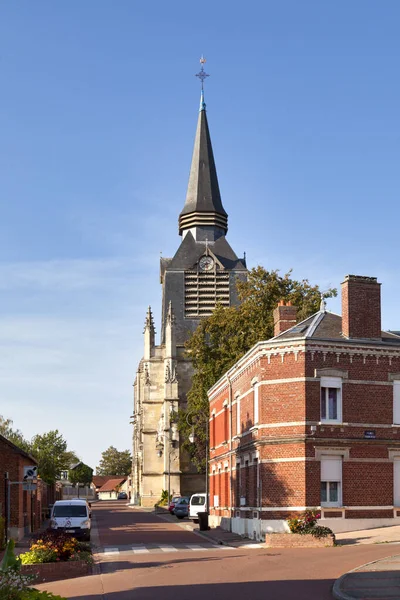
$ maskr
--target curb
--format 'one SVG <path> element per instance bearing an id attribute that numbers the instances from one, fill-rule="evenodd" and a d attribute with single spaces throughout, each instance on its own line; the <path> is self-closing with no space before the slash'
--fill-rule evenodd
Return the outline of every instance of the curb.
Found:
<path id="1" fill-rule="evenodd" d="M 344 581 L 349 574 L 354 573 L 365 567 L 384 561 L 388 558 L 392 558 L 400 555 L 393 555 L 384 559 L 380 559 L 366 563 L 355 568 L 347 572 L 337 579 L 333 585 L 332 592 L 333 597 L 337 600 L 357 600 L 357 596 L 351 596 L 346 593 L 342 591 L 341 586 Z M 362 600 L 359 598 L 358 596 L 358 600 Z"/>

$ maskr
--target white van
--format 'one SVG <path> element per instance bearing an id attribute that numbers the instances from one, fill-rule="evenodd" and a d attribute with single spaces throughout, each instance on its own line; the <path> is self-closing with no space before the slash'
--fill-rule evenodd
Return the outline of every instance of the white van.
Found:
<path id="1" fill-rule="evenodd" d="M 84 500 L 66 500 L 56 501 L 52 508 L 50 524 L 51 529 L 70 534 L 73 534 L 74 537 L 86 540 L 90 540 L 91 522 L 91 517 L 88 503 Z"/>
<path id="2" fill-rule="evenodd" d="M 192 495 L 190 499 L 189 510 L 189 518 L 196 523 L 198 522 L 198 513 L 202 512 L 206 512 L 208 508 L 206 502 L 206 493 L 197 493 Z"/>

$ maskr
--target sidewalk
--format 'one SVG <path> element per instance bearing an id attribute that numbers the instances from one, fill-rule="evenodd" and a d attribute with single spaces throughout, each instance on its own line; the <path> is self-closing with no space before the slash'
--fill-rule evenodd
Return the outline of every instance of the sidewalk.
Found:
<path id="1" fill-rule="evenodd" d="M 338 600 L 392 600 L 400 598 L 400 555 L 396 555 L 385 559 L 366 564 L 344 575 L 337 580 L 333 587 L 333 596 Z"/>
<path id="2" fill-rule="evenodd" d="M 337 543 L 341 545 L 366 544 L 395 543 L 400 543 L 400 526 L 389 526 L 385 527 L 363 530 L 335 534 Z"/>
<path id="3" fill-rule="evenodd" d="M 166 509 L 165 512 L 155 512 L 156 516 L 164 520 L 175 524 L 185 529 L 193 531 L 196 535 L 200 536 L 208 541 L 217 545 L 223 545 L 238 548 L 262 548 L 266 547 L 265 545 L 254 541 L 249 538 L 243 538 L 239 535 L 222 529 L 219 527 L 211 528 L 207 531 L 200 531 L 197 525 L 186 519 L 178 521 L 174 515 L 171 515 Z"/>

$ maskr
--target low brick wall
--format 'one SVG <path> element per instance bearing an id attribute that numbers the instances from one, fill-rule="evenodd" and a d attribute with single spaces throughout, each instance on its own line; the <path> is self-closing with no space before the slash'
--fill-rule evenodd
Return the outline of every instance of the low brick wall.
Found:
<path id="1" fill-rule="evenodd" d="M 41 583 L 54 581 L 73 578 L 89 575 L 92 573 L 92 566 L 83 561 L 65 561 L 67 562 L 44 563 L 40 564 L 24 565 L 21 566 L 21 572 L 25 575 L 34 575 L 35 577 L 33 583 Z"/>
<path id="2" fill-rule="evenodd" d="M 318 547 L 335 546 L 335 536 L 332 534 L 323 538 L 315 538 L 312 534 L 308 534 L 278 533 L 272 533 L 270 534 L 266 534 L 265 539 L 266 546 L 272 548 L 282 548 L 305 547 Z"/>

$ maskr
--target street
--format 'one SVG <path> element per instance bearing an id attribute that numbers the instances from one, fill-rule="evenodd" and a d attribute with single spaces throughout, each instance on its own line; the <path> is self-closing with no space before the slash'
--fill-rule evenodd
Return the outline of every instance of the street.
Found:
<path id="1" fill-rule="evenodd" d="M 168 522 L 152 512 L 129 508 L 125 503 L 116 501 L 93 504 L 94 523 L 93 542 L 99 545 L 97 549 L 99 561 L 98 573 L 88 577 L 43 584 L 37 587 L 76 600 L 139 600 L 155 599 L 162 596 L 163 600 L 203 600 L 208 597 L 229 600 L 250 597 L 254 600 L 276 599 L 317 600 L 332 600 L 331 589 L 336 578 L 351 569 L 365 563 L 395 554 L 398 546 L 386 544 L 351 546 L 317 549 L 303 549 L 231 548 L 213 545 L 210 541 L 187 529 L 186 522 Z"/>

